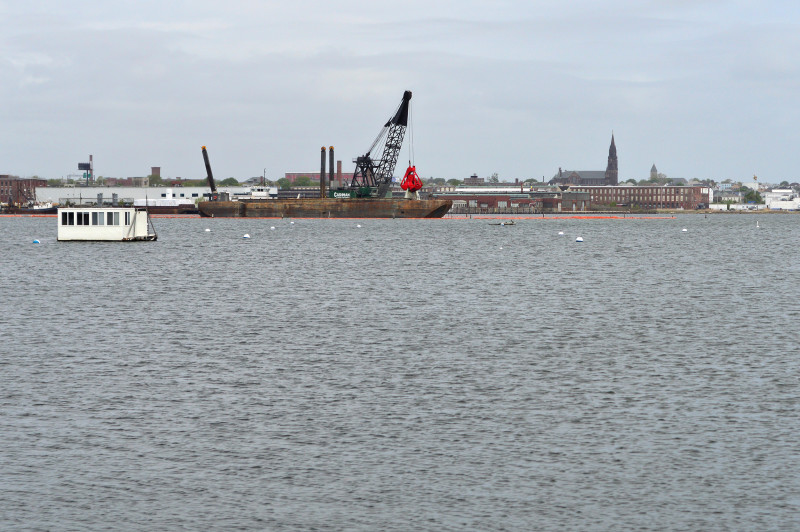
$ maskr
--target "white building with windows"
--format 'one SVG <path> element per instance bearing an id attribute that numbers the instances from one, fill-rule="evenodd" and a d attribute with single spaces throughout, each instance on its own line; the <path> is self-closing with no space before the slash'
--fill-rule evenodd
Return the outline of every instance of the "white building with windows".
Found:
<path id="1" fill-rule="evenodd" d="M 774 189 L 770 192 L 763 193 L 763 197 L 767 208 L 771 210 L 800 210 L 800 196 L 792 189 Z"/>
<path id="2" fill-rule="evenodd" d="M 58 203 L 68 200 L 73 204 L 82 204 L 88 201 L 94 202 L 99 194 L 103 194 L 104 201 L 110 201 L 115 194 L 120 201 L 152 200 L 171 199 L 176 200 L 187 199 L 193 202 L 197 200 L 203 200 L 205 195 L 210 193 L 210 187 L 118 187 L 92 186 L 94 187 L 36 187 L 36 201 L 42 203 L 47 202 Z M 232 196 L 236 194 L 246 194 L 251 187 L 217 187 L 220 192 L 229 192 Z"/>

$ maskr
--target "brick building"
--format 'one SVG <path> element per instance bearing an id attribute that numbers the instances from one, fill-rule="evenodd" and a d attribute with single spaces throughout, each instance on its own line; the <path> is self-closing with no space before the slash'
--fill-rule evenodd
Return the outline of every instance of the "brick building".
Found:
<path id="1" fill-rule="evenodd" d="M 500 193 L 488 194 L 434 193 L 436 199 L 449 199 L 453 201 L 454 207 L 459 208 L 463 207 L 473 209 L 500 210 L 506 210 L 518 208 L 527 209 L 533 209 L 541 207 L 542 202 L 539 198 L 533 197 L 526 194 L 506 194 Z"/>
<path id="2" fill-rule="evenodd" d="M 489 213 L 511 214 L 516 213 L 560 212 L 562 199 L 565 193 L 554 187 L 536 187 L 520 184 L 516 186 L 508 186 L 504 185 L 492 186 L 464 187 L 438 186 L 427 190 L 439 199 L 448 199 L 453 201 L 453 207 L 452 212 Z M 574 205 L 570 201 L 568 209 L 583 210 L 588 206 L 588 194 L 568 194 L 571 200 L 575 200 Z"/>
<path id="3" fill-rule="evenodd" d="M 461 210 L 468 210 L 472 212 L 513 212 L 515 208 L 521 211 L 530 210 L 537 212 L 579 212 L 605 207 L 632 207 L 647 210 L 662 209 L 681 209 L 690 210 L 707 207 L 713 198 L 713 192 L 710 187 L 694 186 L 563 186 L 557 187 L 535 187 L 531 186 L 509 187 L 436 187 L 431 191 L 435 197 L 454 201 L 454 212 Z"/>
<path id="4" fill-rule="evenodd" d="M 481 186 L 486 184 L 484 178 L 481 178 L 474 174 L 469 177 L 464 179 L 463 184 L 465 186 Z"/>
<path id="5" fill-rule="evenodd" d="M 137 187 L 149 187 L 149 177 L 138 177 L 118 178 L 108 177 L 104 179 L 105 185 L 110 187 L 114 186 Z"/>
<path id="6" fill-rule="evenodd" d="M 12 205 L 24 205 L 35 202 L 36 196 L 35 192 L 37 187 L 46 187 L 48 182 L 44 179 L 34 178 L 20 178 L 7 175 L 0 175 L 0 203 Z"/>
<path id="7" fill-rule="evenodd" d="M 636 207 L 644 209 L 685 209 L 690 210 L 707 207 L 713 198 L 712 188 L 699 186 L 572 186 L 567 190 L 577 192 L 586 192 L 590 194 L 590 201 L 593 206 L 611 205 Z"/>
<path id="8" fill-rule="evenodd" d="M 298 177 L 307 177 L 311 179 L 311 181 L 319 183 L 320 179 L 320 172 L 286 172 L 284 176 L 287 179 L 293 184 Z M 334 173 L 334 180 L 337 186 L 344 186 L 349 185 L 352 175 L 343 175 L 342 170 L 342 161 L 338 160 L 336 163 L 336 169 Z M 330 169 L 327 169 L 326 174 L 326 179 L 330 174 Z"/>

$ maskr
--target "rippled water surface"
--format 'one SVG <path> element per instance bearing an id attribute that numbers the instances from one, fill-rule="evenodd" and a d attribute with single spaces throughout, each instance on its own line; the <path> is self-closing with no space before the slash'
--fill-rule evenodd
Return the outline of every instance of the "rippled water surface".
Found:
<path id="1" fill-rule="evenodd" d="M 690 215 L 667 219 L 521 219 L 515 227 L 491 226 L 488 220 L 240 220 L 156 219 L 157 243 L 56 243 L 54 218 L 0 218 L 2 326 L 0 348 L 0 529 L 7 530 L 682 530 L 791 530 L 800 528 L 800 334 L 800 215 Z"/>

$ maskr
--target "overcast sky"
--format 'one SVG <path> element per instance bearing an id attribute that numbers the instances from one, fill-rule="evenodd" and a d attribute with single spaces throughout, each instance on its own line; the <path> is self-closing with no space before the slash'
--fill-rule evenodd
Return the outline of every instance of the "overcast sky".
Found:
<path id="1" fill-rule="evenodd" d="M 444 1 L 364 2 L 360 1 L 118 0 L 0 0 L 0 174 L 54 178 L 70 175 L 93 153 L 96 175 L 120 177 L 147 175 L 157 165 L 166 177 L 202 178 L 205 174 L 200 147 L 206 144 L 216 178 L 282 177 L 285 172 L 318 170 L 320 147 L 333 145 L 347 172 L 354 170 L 353 158 L 366 151 L 407 90 L 412 90 L 413 154 L 407 138 L 395 174 L 401 174 L 411 155 L 421 176 L 463 179 L 474 173 L 486 178 L 496 171 L 502 180 L 552 177 L 558 169 L 605 170 L 612 129 L 616 139 L 621 180 L 647 178 L 652 164 L 669 177 L 750 180 L 755 173 L 761 182 L 800 181 L 800 3 L 794 1 L 634 0 Z"/>

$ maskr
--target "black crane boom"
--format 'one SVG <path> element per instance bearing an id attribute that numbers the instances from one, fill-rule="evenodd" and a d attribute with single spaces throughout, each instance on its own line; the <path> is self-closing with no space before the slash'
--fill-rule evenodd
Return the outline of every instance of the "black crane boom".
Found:
<path id="1" fill-rule="evenodd" d="M 401 103 L 395 113 L 386 123 L 366 154 L 358 157 L 354 160 L 356 167 L 350 187 L 356 190 L 359 196 L 383 197 L 389 189 L 398 157 L 401 149 L 406 128 L 408 124 L 409 106 L 412 95 L 411 91 L 405 91 Z M 371 154 L 381 142 L 384 142 L 382 155 L 379 161 L 373 160 Z"/>
<path id="2" fill-rule="evenodd" d="M 230 197 L 228 192 L 218 192 L 216 187 L 211 168 L 207 151 L 205 146 L 202 146 L 202 153 L 207 174 L 207 181 L 210 189 L 209 200 L 214 201 L 228 201 Z"/>
<path id="3" fill-rule="evenodd" d="M 204 161 L 207 174 L 207 181 L 209 185 L 212 194 L 216 193 L 217 190 L 215 184 L 206 148 L 206 146 L 202 146 L 202 153 Z"/>

